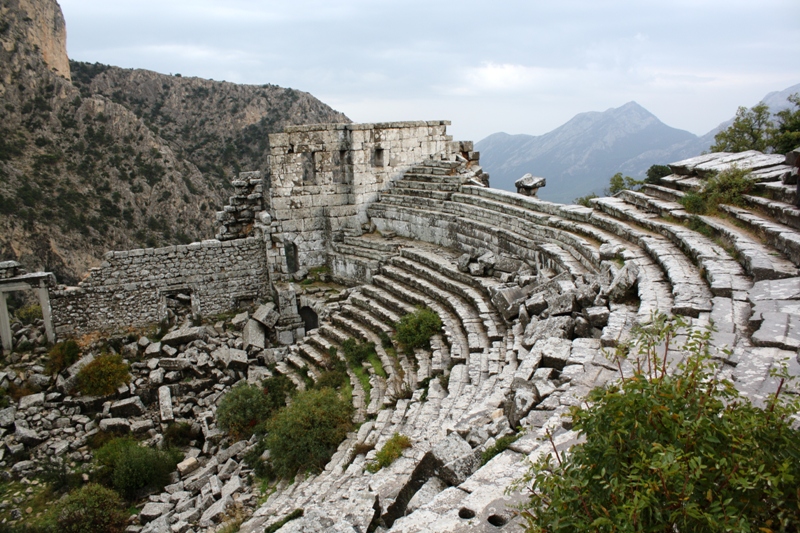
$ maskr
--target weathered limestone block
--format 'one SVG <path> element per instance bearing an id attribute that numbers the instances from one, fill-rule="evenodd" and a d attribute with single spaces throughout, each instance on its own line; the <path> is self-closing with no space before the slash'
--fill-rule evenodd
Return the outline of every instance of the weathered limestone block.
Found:
<path id="1" fill-rule="evenodd" d="M 254 319 L 250 319 L 243 329 L 242 339 L 244 349 L 246 350 L 251 346 L 258 349 L 264 349 L 266 346 L 266 334 L 261 323 Z"/>
<path id="2" fill-rule="evenodd" d="M 764 312 L 762 315 L 762 322 L 759 328 L 752 336 L 752 342 L 757 346 L 775 347 L 787 350 L 797 350 L 800 346 L 800 315 L 778 312 Z"/>
<path id="3" fill-rule="evenodd" d="M 32 407 L 38 407 L 43 405 L 45 401 L 45 393 L 43 392 L 41 393 L 33 394 L 21 397 L 19 401 L 19 410 L 24 411 Z"/>
<path id="4" fill-rule="evenodd" d="M 141 416 L 146 410 L 141 400 L 137 395 L 126 399 L 117 401 L 111 404 L 110 409 L 112 416 L 121 418 L 123 417 L 127 418 L 128 417 Z"/>
<path id="5" fill-rule="evenodd" d="M 451 485 L 459 485 L 480 467 L 480 457 L 463 438 L 456 433 L 452 433 L 435 445 L 431 452 L 436 465 L 436 476 Z"/>
<path id="6" fill-rule="evenodd" d="M 154 502 L 147 502 L 139 515 L 139 519 L 142 524 L 146 524 L 159 518 L 172 509 L 172 505 L 168 503 Z"/>
<path id="7" fill-rule="evenodd" d="M 201 326 L 191 327 L 182 328 L 166 334 L 161 340 L 162 345 L 176 346 L 188 343 L 198 339 L 206 339 L 206 334 L 205 327 Z"/>
<path id="8" fill-rule="evenodd" d="M 269 329 L 274 328 L 275 325 L 280 317 L 280 314 L 276 311 L 274 303 L 270 302 L 259 307 L 253 315 L 253 319 L 259 322 Z"/>
<path id="9" fill-rule="evenodd" d="M 526 300 L 528 293 L 524 288 L 517 286 L 502 287 L 492 290 L 491 301 L 500 312 L 506 320 L 511 320 L 518 315 L 520 305 Z"/>
<path id="10" fill-rule="evenodd" d="M 45 440 L 45 438 L 34 430 L 17 425 L 15 433 L 15 437 L 17 441 L 27 446 L 36 446 Z"/>
<path id="11" fill-rule="evenodd" d="M 15 420 L 16 408 L 13 406 L 0 410 L 0 427 L 6 428 L 14 424 Z"/>
<path id="12" fill-rule="evenodd" d="M 778 280 L 765 280 L 756 282 L 749 292 L 749 300 L 754 303 L 763 300 L 800 300 L 800 278 L 787 278 Z"/>
<path id="13" fill-rule="evenodd" d="M 158 360 L 159 367 L 163 369 L 167 372 L 174 371 L 181 371 L 192 365 L 190 360 L 183 358 L 165 357 Z"/>
<path id="14" fill-rule="evenodd" d="M 158 393 L 160 413 L 160 418 L 162 422 L 170 422 L 174 420 L 174 416 L 172 402 L 170 387 L 165 385 L 158 388 Z"/>
<path id="15" fill-rule="evenodd" d="M 177 468 L 180 475 L 184 477 L 198 469 L 200 465 L 195 457 L 189 457 L 177 464 Z"/>
<path id="16" fill-rule="evenodd" d="M 130 423 L 128 420 L 121 418 L 108 418 L 100 420 L 99 426 L 100 430 L 106 432 L 111 432 L 126 433 L 130 432 L 131 428 Z"/>
<path id="17" fill-rule="evenodd" d="M 638 267 L 633 262 L 627 262 L 623 268 L 618 272 L 605 292 L 605 293 L 611 301 L 617 301 L 622 300 L 636 287 L 639 271 Z"/>

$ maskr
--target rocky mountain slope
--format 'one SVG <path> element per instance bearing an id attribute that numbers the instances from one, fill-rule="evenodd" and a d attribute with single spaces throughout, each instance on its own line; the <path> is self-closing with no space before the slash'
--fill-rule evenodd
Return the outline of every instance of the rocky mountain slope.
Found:
<path id="1" fill-rule="evenodd" d="M 538 192 L 542 199 L 570 203 L 577 197 L 594 192 L 600 194 L 611 176 L 618 172 L 642 179 L 647 169 L 654 164 L 661 164 L 690 157 L 706 150 L 713 144 L 715 134 L 729 125 L 732 119 L 702 136 L 667 126 L 654 115 L 635 102 L 630 102 L 622 106 L 602 112 L 581 113 L 557 129 L 540 136 L 495 133 L 475 144 L 480 151 L 482 164 L 492 178 L 492 187 L 515 191 L 514 181 L 527 173 L 545 177 L 548 185 Z M 787 107 L 787 96 L 800 91 L 800 84 L 767 95 L 763 100 L 775 112 Z"/>
<path id="2" fill-rule="evenodd" d="M 225 202 L 229 181 L 239 171 L 263 168 L 268 132 L 281 130 L 287 124 L 350 121 L 307 93 L 273 86 L 246 86 L 68 61 L 66 50 L 66 29 L 59 5 L 54 1 L 2 0 L 0 31 L 0 179 L 0 258 L 18 260 L 30 270 L 43 269 L 55 272 L 61 282 L 75 283 L 107 250 L 182 243 L 213 237 L 214 210 Z"/>

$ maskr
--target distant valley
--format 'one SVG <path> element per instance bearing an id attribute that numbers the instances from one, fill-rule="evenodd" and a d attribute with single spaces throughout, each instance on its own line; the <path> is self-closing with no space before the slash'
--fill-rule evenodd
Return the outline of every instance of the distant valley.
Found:
<path id="1" fill-rule="evenodd" d="M 476 149 L 481 152 L 481 165 L 490 174 L 492 187 L 513 191 L 515 181 L 527 173 L 547 178 L 547 186 L 539 190 L 539 197 L 555 202 L 570 203 L 577 197 L 594 192 L 601 195 L 611 176 L 618 172 L 638 178 L 644 177 L 646 170 L 654 164 L 665 164 L 697 155 L 706 150 L 714 143 L 714 135 L 733 121 L 728 121 L 702 136 L 668 126 L 636 102 L 629 102 L 622 106 L 601 112 L 590 112 L 578 114 L 565 124 L 548 133 L 538 136 L 518 134 L 495 133 L 476 143 Z M 800 91 L 800 84 L 766 95 L 762 101 L 769 105 L 773 113 L 788 106 L 787 97 Z"/>

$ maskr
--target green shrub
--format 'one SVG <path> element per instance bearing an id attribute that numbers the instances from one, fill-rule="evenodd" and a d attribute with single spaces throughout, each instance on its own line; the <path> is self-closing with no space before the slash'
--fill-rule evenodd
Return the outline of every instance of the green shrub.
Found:
<path id="1" fill-rule="evenodd" d="M 46 365 L 46 372 L 52 375 L 59 373 L 73 364 L 80 358 L 80 348 L 75 340 L 70 339 L 56 344 L 48 351 L 48 359 Z"/>
<path id="2" fill-rule="evenodd" d="M 37 319 L 41 319 L 43 318 L 41 306 L 37 304 L 27 305 L 17 310 L 15 314 L 20 321 L 25 324 L 33 324 Z"/>
<path id="3" fill-rule="evenodd" d="M 341 346 L 345 359 L 350 365 L 351 367 L 360 366 L 366 361 L 368 360 L 371 355 L 375 354 L 375 345 L 371 342 L 360 342 L 354 338 L 351 337 L 344 341 Z"/>
<path id="4" fill-rule="evenodd" d="M 80 489 L 67 495 L 65 499 L 57 505 L 56 512 L 58 526 L 57 530 L 62 533 L 120 533 L 124 531 L 127 525 L 127 515 L 124 511 L 122 501 L 116 492 L 96 484 L 88 484 Z"/>
<path id="5" fill-rule="evenodd" d="M 699 214 L 712 214 L 716 213 L 718 205 L 723 204 L 743 206 L 744 202 L 743 195 L 751 193 L 755 187 L 755 182 L 749 178 L 750 171 L 733 166 L 707 179 L 702 191 L 686 193 L 680 202 L 688 212 Z"/>
<path id="6" fill-rule="evenodd" d="M 81 369 L 76 377 L 76 389 L 84 395 L 95 396 L 101 396 L 114 393 L 120 385 L 128 383 L 131 378 L 127 364 L 123 362 L 121 355 L 102 354 Z"/>
<path id="7" fill-rule="evenodd" d="M 586 531 L 607 532 L 796 531 L 800 520 L 800 430 L 792 426 L 800 402 L 780 394 L 788 375 L 785 369 L 775 374 L 779 386 L 764 408 L 756 407 L 729 382 L 717 377 L 709 348 L 710 331 L 691 330 L 685 321 L 655 316 L 652 326 L 638 332 L 628 351 L 638 356 L 633 375 L 625 375 L 620 383 L 591 391 L 584 407 L 576 407 L 571 410 L 572 423 L 585 441 L 572 447 L 569 453 L 543 457 L 529 470 L 522 483 L 531 483 L 531 496 L 523 513 L 529 531 L 554 533 Z M 685 358 L 672 374 L 664 358 L 668 348 L 672 355 L 680 351 Z M 669 345 L 679 335 L 686 335 L 683 346 Z"/>
<path id="8" fill-rule="evenodd" d="M 395 432 L 392 437 L 388 439 L 381 449 L 377 453 L 375 459 L 366 466 L 366 470 L 372 473 L 376 473 L 381 469 L 390 465 L 402 455 L 403 450 L 412 447 L 409 437 Z"/>
<path id="9" fill-rule="evenodd" d="M 288 478 L 303 470 L 320 471 L 353 426 L 352 419 L 353 407 L 331 389 L 312 390 L 297 393 L 290 405 L 280 410 L 268 423 L 265 444 L 271 453 L 272 468 L 279 477 Z"/>
<path id="10" fill-rule="evenodd" d="M 175 468 L 181 457 L 179 452 L 172 450 L 165 451 L 141 446 L 131 438 L 125 437 L 111 440 L 94 453 L 97 467 L 96 476 L 103 482 L 110 485 L 128 499 L 134 499 L 139 492 L 146 488 L 161 491 L 165 485 L 169 483 L 170 474 Z"/>
<path id="11" fill-rule="evenodd" d="M 270 399 L 261 387 L 247 383 L 240 383 L 223 396 L 217 409 L 217 419 L 219 427 L 228 433 L 236 440 L 250 437 L 258 426 L 266 422 L 272 413 L 273 407 L 270 403 Z"/>
<path id="12" fill-rule="evenodd" d="M 578 197 L 573 200 L 573 203 L 587 207 L 592 207 L 591 200 L 599 197 L 597 194 L 592 192 L 584 196 Z"/>
<path id="13" fill-rule="evenodd" d="M 428 308 L 418 308 L 415 312 L 404 315 L 396 325 L 396 340 L 403 345 L 406 351 L 410 352 L 417 348 L 430 348 L 430 340 L 433 335 L 441 331 L 442 324 L 441 320 L 437 314 Z"/>

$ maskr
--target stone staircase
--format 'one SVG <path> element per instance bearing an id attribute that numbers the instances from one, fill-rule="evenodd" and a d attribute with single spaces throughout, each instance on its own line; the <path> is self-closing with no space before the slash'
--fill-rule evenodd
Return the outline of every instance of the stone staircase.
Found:
<path id="1" fill-rule="evenodd" d="M 260 531 L 301 507 L 306 515 L 289 523 L 279 531 L 481 531 L 518 528 L 521 522 L 507 508 L 525 496 L 504 491 L 523 471 L 522 460 L 552 451 L 538 440 L 548 428 L 562 450 L 578 438 L 561 416 L 580 403 L 590 389 L 618 378 L 617 366 L 602 351 L 628 339 L 634 326 L 648 321 L 654 312 L 685 315 L 695 328 L 714 324 L 713 344 L 730 350 L 717 352 L 721 372 L 758 403 L 775 390 L 769 370 L 786 359 L 792 373 L 800 373 L 795 353 L 800 344 L 800 277 L 800 231 L 789 185 L 779 181 L 787 175 L 775 157 L 750 154 L 743 157 L 716 154 L 672 164 L 676 173 L 639 190 L 593 200 L 593 208 L 556 204 L 482 186 L 474 162 L 431 160 L 412 168 L 367 209 L 377 233 L 344 238 L 332 246 L 329 259 L 333 276 L 351 286 L 345 299 L 330 304 L 330 317 L 291 352 L 297 356 L 276 369 L 291 376 L 298 364 L 307 364 L 309 377 L 315 381 L 331 355 L 349 337 L 374 343 L 387 377 L 368 367 L 372 390 L 369 403 L 359 380 L 350 372 L 359 429 L 346 439 L 323 472 L 282 483 L 240 531 Z M 710 172 L 738 162 L 753 167 L 760 196 L 747 197 L 745 207 L 718 206 L 723 216 L 692 216 L 678 203 L 685 192 L 700 187 Z M 443 333 L 432 340 L 432 350 L 394 357 L 381 344 L 399 318 L 421 305 L 432 309 L 442 318 Z M 372 475 L 364 467 L 395 432 L 409 436 L 413 445 L 392 465 Z M 525 429 L 523 437 L 482 467 L 474 458 L 519 426 Z M 459 475 L 448 468 L 448 457 L 472 466 Z"/>

